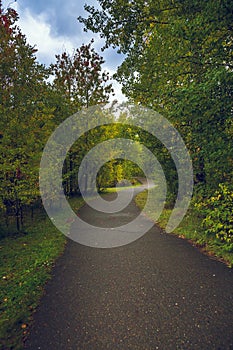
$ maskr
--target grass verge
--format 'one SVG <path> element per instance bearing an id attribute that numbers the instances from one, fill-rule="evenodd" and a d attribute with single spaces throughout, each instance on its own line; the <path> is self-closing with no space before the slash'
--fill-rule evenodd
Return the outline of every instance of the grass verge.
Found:
<path id="1" fill-rule="evenodd" d="M 101 191 L 102 194 L 113 193 L 114 193 L 124 190 L 133 188 L 141 186 L 142 184 L 139 180 L 135 179 L 133 179 L 132 181 L 131 179 L 132 185 L 128 186 L 109 187 L 108 187 Z"/>
<path id="2" fill-rule="evenodd" d="M 37 217 L 25 226 L 25 234 L 5 238 L 0 241 L 0 258 L 1 262 L 0 271 L 0 311 L 1 315 L 0 322 L 0 337 L 1 349 L 8 350 L 18 350 L 23 348 L 23 341 L 27 334 L 28 327 L 32 320 L 32 314 L 38 305 L 44 289 L 45 284 L 51 276 L 51 270 L 56 259 L 61 255 L 64 250 L 66 241 L 66 237 L 56 229 L 48 217 L 43 215 Z M 82 198 L 73 198 L 69 201 L 72 208 L 76 210 L 83 204 Z"/>
<path id="3" fill-rule="evenodd" d="M 202 252 L 225 263 L 230 267 L 233 267 L 233 254 L 232 247 L 229 247 L 228 245 L 221 242 L 216 238 L 212 236 L 207 235 L 201 225 L 202 219 L 198 214 L 197 210 L 189 209 L 186 214 L 180 225 L 172 232 L 180 237 L 188 240 L 192 244 L 199 248 Z M 172 211 L 172 209 L 165 208 L 162 213 L 159 219 L 156 221 L 153 211 L 148 211 L 146 214 L 149 218 L 153 220 L 164 230 Z M 147 191 L 143 191 L 136 196 L 135 201 L 138 207 L 141 209 L 143 208 L 146 202 L 147 196 Z"/>

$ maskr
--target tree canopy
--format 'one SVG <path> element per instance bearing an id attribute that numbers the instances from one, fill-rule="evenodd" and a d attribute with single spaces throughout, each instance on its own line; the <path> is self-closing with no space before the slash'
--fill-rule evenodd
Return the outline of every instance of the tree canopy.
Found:
<path id="1" fill-rule="evenodd" d="M 26 37 L 21 31 L 17 24 L 18 18 L 16 11 L 10 8 L 4 10 L 0 4 L 0 121 L 0 162 L 1 166 L 0 201 L 0 208 L 5 210 L 7 216 L 13 214 L 16 218 L 18 231 L 22 223 L 24 208 L 33 204 L 40 199 L 39 186 L 39 169 L 42 152 L 48 138 L 56 126 L 68 117 L 82 108 L 101 103 L 106 103 L 113 92 L 112 86 L 109 82 L 109 73 L 102 69 L 104 60 L 92 47 L 93 41 L 88 44 L 83 44 L 72 53 L 64 52 L 56 55 L 56 62 L 47 68 L 36 60 L 36 49 L 28 43 Z M 67 196 L 78 191 L 77 174 L 77 168 L 90 145 L 87 137 L 69 152 L 64 167 L 64 186 Z"/>
<path id="2" fill-rule="evenodd" d="M 84 6 L 89 16 L 77 18 L 85 28 L 101 35 L 106 40 L 103 50 L 110 46 L 117 48 L 119 52 L 124 53 L 126 58 L 118 69 L 116 77 L 123 85 L 123 91 L 133 102 L 148 106 L 161 113 L 170 120 L 182 135 L 192 157 L 194 169 L 195 193 L 195 201 L 204 204 L 198 208 L 209 206 L 204 201 L 219 191 L 219 184 L 232 188 L 232 113 L 233 53 L 232 12 L 233 4 L 232 0 L 216 1 L 211 0 L 201 1 L 176 0 L 146 1 L 137 0 L 129 1 L 124 0 L 116 2 L 108 0 L 99 0 L 100 9 L 88 5 Z M 161 155 L 161 146 L 155 144 L 155 147 Z"/>
<path id="3" fill-rule="evenodd" d="M 100 0 L 98 9 L 86 4 L 87 18 L 79 17 L 79 21 L 84 24 L 84 29 L 97 33 L 105 40 L 104 50 L 111 45 L 126 56 L 114 77 L 122 84 L 124 94 L 134 103 L 149 107 L 159 112 L 175 126 L 182 136 L 191 155 L 194 168 L 195 194 L 193 202 L 206 215 L 205 210 L 227 210 L 230 196 L 222 194 L 232 190 L 232 165 L 232 88 L 233 78 L 232 45 L 232 0 L 202 1 L 175 0 L 145 1 L 139 0 L 125 1 Z M 30 205 L 39 199 L 39 164 L 44 145 L 55 127 L 68 117 L 82 108 L 108 102 L 113 90 L 109 80 L 109 73 L 103 70 L 104 59 L 92 48 L 93 41 L 85 43 L 71 53 L 67 52 L 57 53 L 54 63 L 47 68 L 37 61 L 35 48 L 29 44 L 17 24 L 18 16 L 15 10 L 9 8 L 4 10 L 0 2 L 0 160 L 1 166 L 0 207 L 8 213 L 13 211 L 17 218 L 17 227 L 24 206 Z M 103 127 L 85 134 L 69 151 L 64 166 L 64 188 L 67 195 L 78 193 L 79 189 L 77 170 L 83 157 L 95 144 L 108 138 L 137 136 L 137 142 L 143 143 L 156 154 L 163 165 L 169 184 L 169 196 L 174 199 L 177 191 L 178 181 L 175 168 L 169 153 L 160 142 L 141 130 L 133 130 L 120 124 L 116 127 L 113 122 L 111 127 Z M 100 189 L 107 184 L 113 184 L 126 175 L 140 172 L 134 165 L 125 162 L 120 158 L 107 164 L 100 170 L 97 181 Z M 217 198 L 222 193 L 218 208 L 211 206 L 211 198 Z"/>

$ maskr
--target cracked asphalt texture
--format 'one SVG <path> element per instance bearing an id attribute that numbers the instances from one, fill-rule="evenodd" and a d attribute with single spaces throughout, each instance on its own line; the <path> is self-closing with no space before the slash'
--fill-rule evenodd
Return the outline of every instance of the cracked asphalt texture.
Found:
<path id="1" fill-rule="evenodd" d="M 25 345 L 25 349 L 36 350 L 101 350 L 112 349 L 153 350 L 157 349 L 168 350 L 180 349 L 201 350 L 233 350 L 233 271 L 221 263 L 202 254 L 188 242 L 171 234 L 167 234 L 155 226 L 141 238 L 128 245 L 109 249 L 99 249 L 83 246 L 71 240 L 68 241 L 64 254 L 57 261 L 52 274 L 52 278 L 46 285 L 45 292 L 37 311 L 34 315 L 34 322 Z M 139 211 L 133 201 L 121 213 L 107 214 L 98 213 L 86 205 L 80 209 L 79 216 L 93 225 L 109 227 L 113 225 L 122 225 L 138 215 Z M 110 201 L 115 194 L 109 194 L 105 198 Z"/>

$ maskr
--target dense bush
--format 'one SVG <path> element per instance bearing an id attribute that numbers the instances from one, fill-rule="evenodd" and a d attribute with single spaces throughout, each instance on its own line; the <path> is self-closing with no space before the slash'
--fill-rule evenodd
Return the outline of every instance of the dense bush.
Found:
<path id="1" fill-rule="evenodd" d="M 219 189 L 210 197 L 206 199 L 204 203 L 198 205 L 205 213 L 205 217 L 202 223 L 205 229 L 206 233 L 210 235 L 214 235 L 222 242 L 233 244 L 233 195 L 232 186 L 224 184 L 219 184 Z"/>

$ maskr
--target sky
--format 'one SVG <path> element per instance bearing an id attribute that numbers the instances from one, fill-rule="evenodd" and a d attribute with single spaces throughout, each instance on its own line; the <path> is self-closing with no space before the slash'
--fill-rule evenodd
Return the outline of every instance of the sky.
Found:
<path id="1" fill-rule="evenodd" d="M 122 55 L 117 54 L 116 50 L 110 49 L 100 52 L 104 42 L 99 35 L 91 32 L 85 33 L 83 30 L 83 24 L 79 23 L 77 19 L 79 15 L 86 17 L 87 13 L 84 9 L 84 4 L 93 5 L 98 8 L 98 2 L 95 0 L 19 0 L 15 1 L 7 0 L 2 0 L 3 8 L 12 7 L 18 12 L 20 18 L 18 24 L 30 45 L 34 46 L 38 49 L 37 56 L 39 62 L 48 65 L 55 61 L 55 54 L 59 54 L 65 50 L 72 53 L 74 49 L 80 47 L 83 43 L 88 44 L 93 37 L 95 41 L 93 45 L 95 49 L 105 60 L 104 69 L 112 75 L 124 59 Z M 114 99 L 116 99 L 120 102 L 126 99 L 121 92 L 121 86 L 117 82 L 113 81 L 113 87 L 115 91 Z"/>

